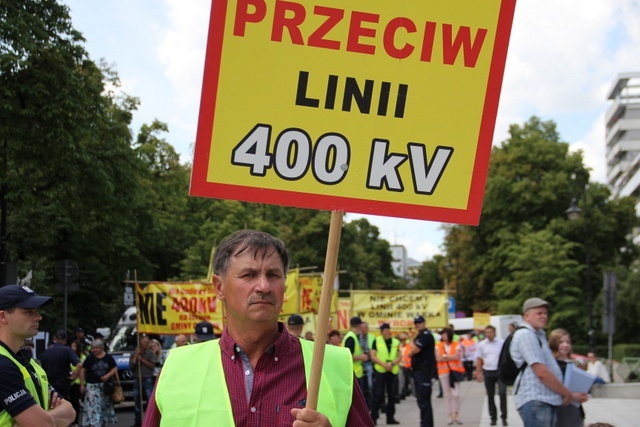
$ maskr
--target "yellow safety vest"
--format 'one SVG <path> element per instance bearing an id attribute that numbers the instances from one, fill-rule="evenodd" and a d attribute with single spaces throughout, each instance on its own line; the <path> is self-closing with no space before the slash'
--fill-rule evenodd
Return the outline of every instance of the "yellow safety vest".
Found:
<path id="1" fill-rule="evenodd" d="M 381 335 L 376 338 L 376 355 L 378 359 L 384 362 L 391 362 L 395 360 L 398 356 L 399 345 L 400 343 L 398 339 L 392 337 L 391 349 L 390 353 L 384 338 L 382 335 Z M 374 363 L 374 368 L 377 372 L 382 373 L 387 372 L 385 368 L 381 365 Z M 393 365 L 391 372 L 392 374 L 397 375 L 399 371 L 399 365 Z"/>
<path id="2" fill-rule="evenodd" d="M 75 380 L 70 383 L 73 385 L 80 385 L 80 376 L 78 376 Z M 86 358 L 87 357 L 83 354 L 82 353 L 80 357 L 79 355 L 79 359 L 82 364 Z M 71 364 L 70 367 L 70 369 L 71 371 L 75 370 L 76 366 L 76 365 Z M 81 366 L 80 369 L 83 369 Z"/>
<path id="3" fill-rule="evenodd" d="M 363 354 L 359 339 L 359 338 L 354 332 L 350 330 L 350 331 L 346 333 L 341 344 L 344 348 L 346 340 L 350 337 L 354 338 L 355 343 L 354 352 L 352 356 L 359 356 Z M 355 361 L 354 359 L 353 364 L 354 373 L 357 378 L 361 378 L 363 375 L 363 363 L 361 360 Z"/>
<path id="4" fill-rule="evenodd" d="M 158 407 L 162 415 L 161 426 L 200 427 L 220 426 L 225 427 L 234 427 L 235 423 L 222 363 L 219 339 L 190 346 L 185 346 L 171 350 L 162 370 L 156 387 L 155 396 Z M 351 354 L 346 348 L 328 345 L 325 349 L 325 354 L 318 398 L 318 411 L 326 416 L 334 427 L 345 426 L 351 405 L 353 389 L 353 371 Z M 309 380 L 314 342 L 301 339 L 301 343 L 307 384 Z"/>
<path id="5" fill-rule="evenodd" d="M 38 404 L 46 411 L 49 407 L 49 385 L 46 373 L 37 363 L 35 360 L 31 359 L 30 362 L 40 380 L 41 394 L 44 402 L 40 402 L 39 395 L 33 378 L 25 366 L 24 366 L 19 362 L 2 346 L 0 346 L 0 355 L 8 358 L 18 367 L 23 376 L 26 388 Z M 6 410 L 3 410 L 0 414 L 0 427 L 11 427 L 18 423 L 12 418 Z"/>

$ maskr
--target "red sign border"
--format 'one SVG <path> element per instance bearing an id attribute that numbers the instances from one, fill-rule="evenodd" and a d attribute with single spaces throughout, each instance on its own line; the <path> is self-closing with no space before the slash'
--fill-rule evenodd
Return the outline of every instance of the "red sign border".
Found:
<path id="1" fill-rule="evenodd" d="M 333 196 L 207 182 L 207 178 L 213 129 L 213 120 L 217 95 L 227 7 L 228 0 L 212 0 L 209 34 L 205 62 L 202 94 L 190 188 L 190 195 L 305 208 L 438 221 L 471 225 L 479 224 L 498 107 L 516 0 L 502 0 L 500 9 L 496 34 L 478 139 L 478 143 L 468 202 L 467 209 L 459 209 Z"/>

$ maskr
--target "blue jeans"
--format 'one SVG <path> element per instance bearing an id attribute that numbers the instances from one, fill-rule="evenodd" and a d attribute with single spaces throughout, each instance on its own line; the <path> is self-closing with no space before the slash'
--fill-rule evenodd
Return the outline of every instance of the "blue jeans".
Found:
<path id="1" fill-rule="evenodd" d="M 557 407 L 541 401 L 529 401 L 519 408 L 518 411 L 524 423 L 524 427 L 555 427 L 556 423 L 556 413 Z"/>
<path id="2" fill-rule="evenodd" d="M 420 370 L 414 370 L 413 374 L 414 384 L 414 392 L 416 396 L 421 418 L 420 427 L 433 427 L 434 423 L 433 418 L 433 413 L 431 400 L 432 388 L 432 375 Z"/>
<path id="3" fill-rule="evenodd" d="M 142 420 L 141 413 L 140 390 L 140 382 L 138 377 L 134 377 L 133 389 L 135 424 L 140 425 Z M 142 386 L 144 393 L 144 399 L 147 400 L 151 397 L 155 381 L 155 379 L 153 376 L 148 378 L 142 378 Z"/>

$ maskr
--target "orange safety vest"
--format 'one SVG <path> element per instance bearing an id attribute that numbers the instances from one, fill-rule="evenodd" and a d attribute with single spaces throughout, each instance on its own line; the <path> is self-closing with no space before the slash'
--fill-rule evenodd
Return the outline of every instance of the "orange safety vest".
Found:
<path id="1" fill-rule="evenodd" d="M 438 362 L 437 364 L 438 376 L 450 373 L 449 372 L 449 368 L 455 371 L 463 373 L 466 372 L 462 364 L 462 361 L 458 359 L 459 360 L 450 360 L 446 362 Z M 458 348 L 459 343 L 454 341 L 450 343 L 449 352 L 445 352 L 445 348 L 444 343 L 441 341 L 436 344 L 436 346 L 442 355 L 446 354 L 451 355 L 456 355 Z"/>
<path id="2" fill-rule="evenodd" d="M 409 351 L 410 353 L 411 344 L 407 341 L 402 348 L 402 356 L 403 366 L 410 369 L 412 367 L 411 362 L 411 357 Z"/>

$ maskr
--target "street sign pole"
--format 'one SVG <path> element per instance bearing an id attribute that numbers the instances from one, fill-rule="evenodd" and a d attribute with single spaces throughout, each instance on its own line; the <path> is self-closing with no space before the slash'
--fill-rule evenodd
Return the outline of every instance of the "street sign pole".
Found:
<path id="1" fill-rule="evenodd" d="M 67 330 L 68 318 L 68 293 L 71 291 L 77 291 L 79 288 L 79 284 L 75 282 L 79 275 L 78 265 L 73 260 L 65 260 L 57 263 L 56 268 L 56 277 L 60 282 L 61 289 L 64 293 L 64 329 Z"/>

